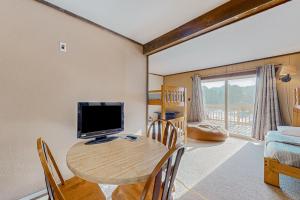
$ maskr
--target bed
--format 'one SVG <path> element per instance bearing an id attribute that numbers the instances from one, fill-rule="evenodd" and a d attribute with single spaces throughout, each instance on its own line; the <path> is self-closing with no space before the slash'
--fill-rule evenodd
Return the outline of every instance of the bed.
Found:
<path id="1" fill-rule="evenodd" d="M 300 137 L 296 137 L 284 135 L 282 134 L 278 131 L 270 131 L 266 137 L 265 146 L 266 152 L 265 150 L 264 156 L 267 158 L 272 158 L 279 161 L 279 163 L 287 165 L 294 167 L 300 168 Z"/>
<path id="2" fill-rule="evenodd" d="M 186 104 L 186 88 L 182 87 L 172 86 L 162 85 L 161 88 L 161 90 L 155 90 L 149 91 L 148 98 L 148 104 L 151 105 L 162 105 L 176 106 L 180 106 L 184 107 Z"/>
<path id="3" fill-rule="evenodd" d="M 186 143 L 187 139 L 187 97 L 186 88 L 177 86 L 162 85 L 160 90 L 153 90 L 148 92 L 148 105 L 157 105 L 161 106 L 161 115 L 164 120 L 165 118 L 167 108 L 170 109 L 177 107 L 181 107 L 183 111 L 180 116 L 174 119 L 170 120 L 173 124 L 177 127 L 180 139 L 184 140 Z"/>
<path id="4" fill-rule="evenodd" d="M 264 163 L 264 182 L 279 187 L 279 174 L 283 174 L 289 176 L 300 179 L 300 137 L 292 134 L 288 134 L 288 127 L 282 128 L 280 126 L 278 131 L 272 131 L 268 132 L 265 142 Z M 293 126 L 298 128 L 300 125 L 300 117 L 299 94 L 299 89 L 296 89 L 295 94 L 295 100 L 296 104 L 293 109 Z M 295 129 L 294 127 L 294 133 Z"/>

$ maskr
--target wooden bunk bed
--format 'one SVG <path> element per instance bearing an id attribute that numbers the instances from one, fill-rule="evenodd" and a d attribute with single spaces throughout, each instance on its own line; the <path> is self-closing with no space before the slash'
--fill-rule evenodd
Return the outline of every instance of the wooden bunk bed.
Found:
<path id="1" fill-rule="evenodd" d="M 264 179 L 265 183 L 278 187 L 280 186 L 279 181 L 279 174 L 283 174 L 292 177 L 300 179 L 300 168 L 281 163 L 276 159 L 268 157 L 264 157 Z M 292 124 L 295 128 L 300 126 L 300 88 L 295 89 L 295 104 L 293 108 L 293 119 Z"/>
<path id="2" fill-rule="evenodd" d="M 178 108 L 182 108 L 182 113 L 181 111 L 180 117 L 170 120 L 178 129 L 178 136 L 182 138 L 186 143 L 187 139 L 187 97 L 186 88 L 182 87 L 172 86 L 162 85 L 160 90 L 155 90 L 149 91 L 148 98 L 148 105 L 157 105 L 161 106 L 161 115 L 162 119 L 165 119 L 167 109 Z"/>

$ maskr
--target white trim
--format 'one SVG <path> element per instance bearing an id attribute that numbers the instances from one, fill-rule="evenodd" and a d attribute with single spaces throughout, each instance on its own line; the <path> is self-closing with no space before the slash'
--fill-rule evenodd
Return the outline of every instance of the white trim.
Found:
<path id="1" fill-rule="evenodd" d="M 20 199 L 18 200 L 31 200 L 35 199 L 39 197 L 41 197 L 45 195 L 47 195 L 47 190 L 45 189 L 43 190 L 42 190 L 38 192 L 31 194 Z"/>

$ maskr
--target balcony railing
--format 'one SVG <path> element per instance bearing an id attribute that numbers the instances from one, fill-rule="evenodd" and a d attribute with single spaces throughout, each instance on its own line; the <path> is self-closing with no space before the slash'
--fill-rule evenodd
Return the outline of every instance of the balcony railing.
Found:
<path id="1" fill-rule="evenodd" d="M 230 133 L 234 133 L 241 134 L 249 136 L 251 135 L 252 126 L 253 122 L 253 105 L 245 105 L 241 106 L 237 106 L 233 108 L 230 108 L 230 111 L 228 111 L 227 119 L 228 125 L 227 123 L 227 128 Z M 218 125 L 225 128 L 225 112 L 223 108 L 221 106 L 217 105 L 206 105 L 205 108 L 205 114 L 206 120 L 213 124 Z"/>

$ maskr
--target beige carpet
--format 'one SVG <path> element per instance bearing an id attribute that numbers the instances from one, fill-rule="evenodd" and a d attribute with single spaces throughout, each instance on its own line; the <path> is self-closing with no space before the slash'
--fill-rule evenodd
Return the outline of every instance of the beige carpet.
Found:
<path id="1" fill-rule="evenodd" d="M 268 185 L 263 182 L 263 145 L 250 142 L 245 140 L 234 138 L 229 138 L 226 142 L 222 143 L 201 142 L 193 140 L 189 140 L 186 153 L 181 163 L 177 178 L 175 199 L 186 200 L 272 200 L 289 199 L 300 200 L 300 180 L 293 179 L 285 176 L 281 177 L 281 189 Z"/>

